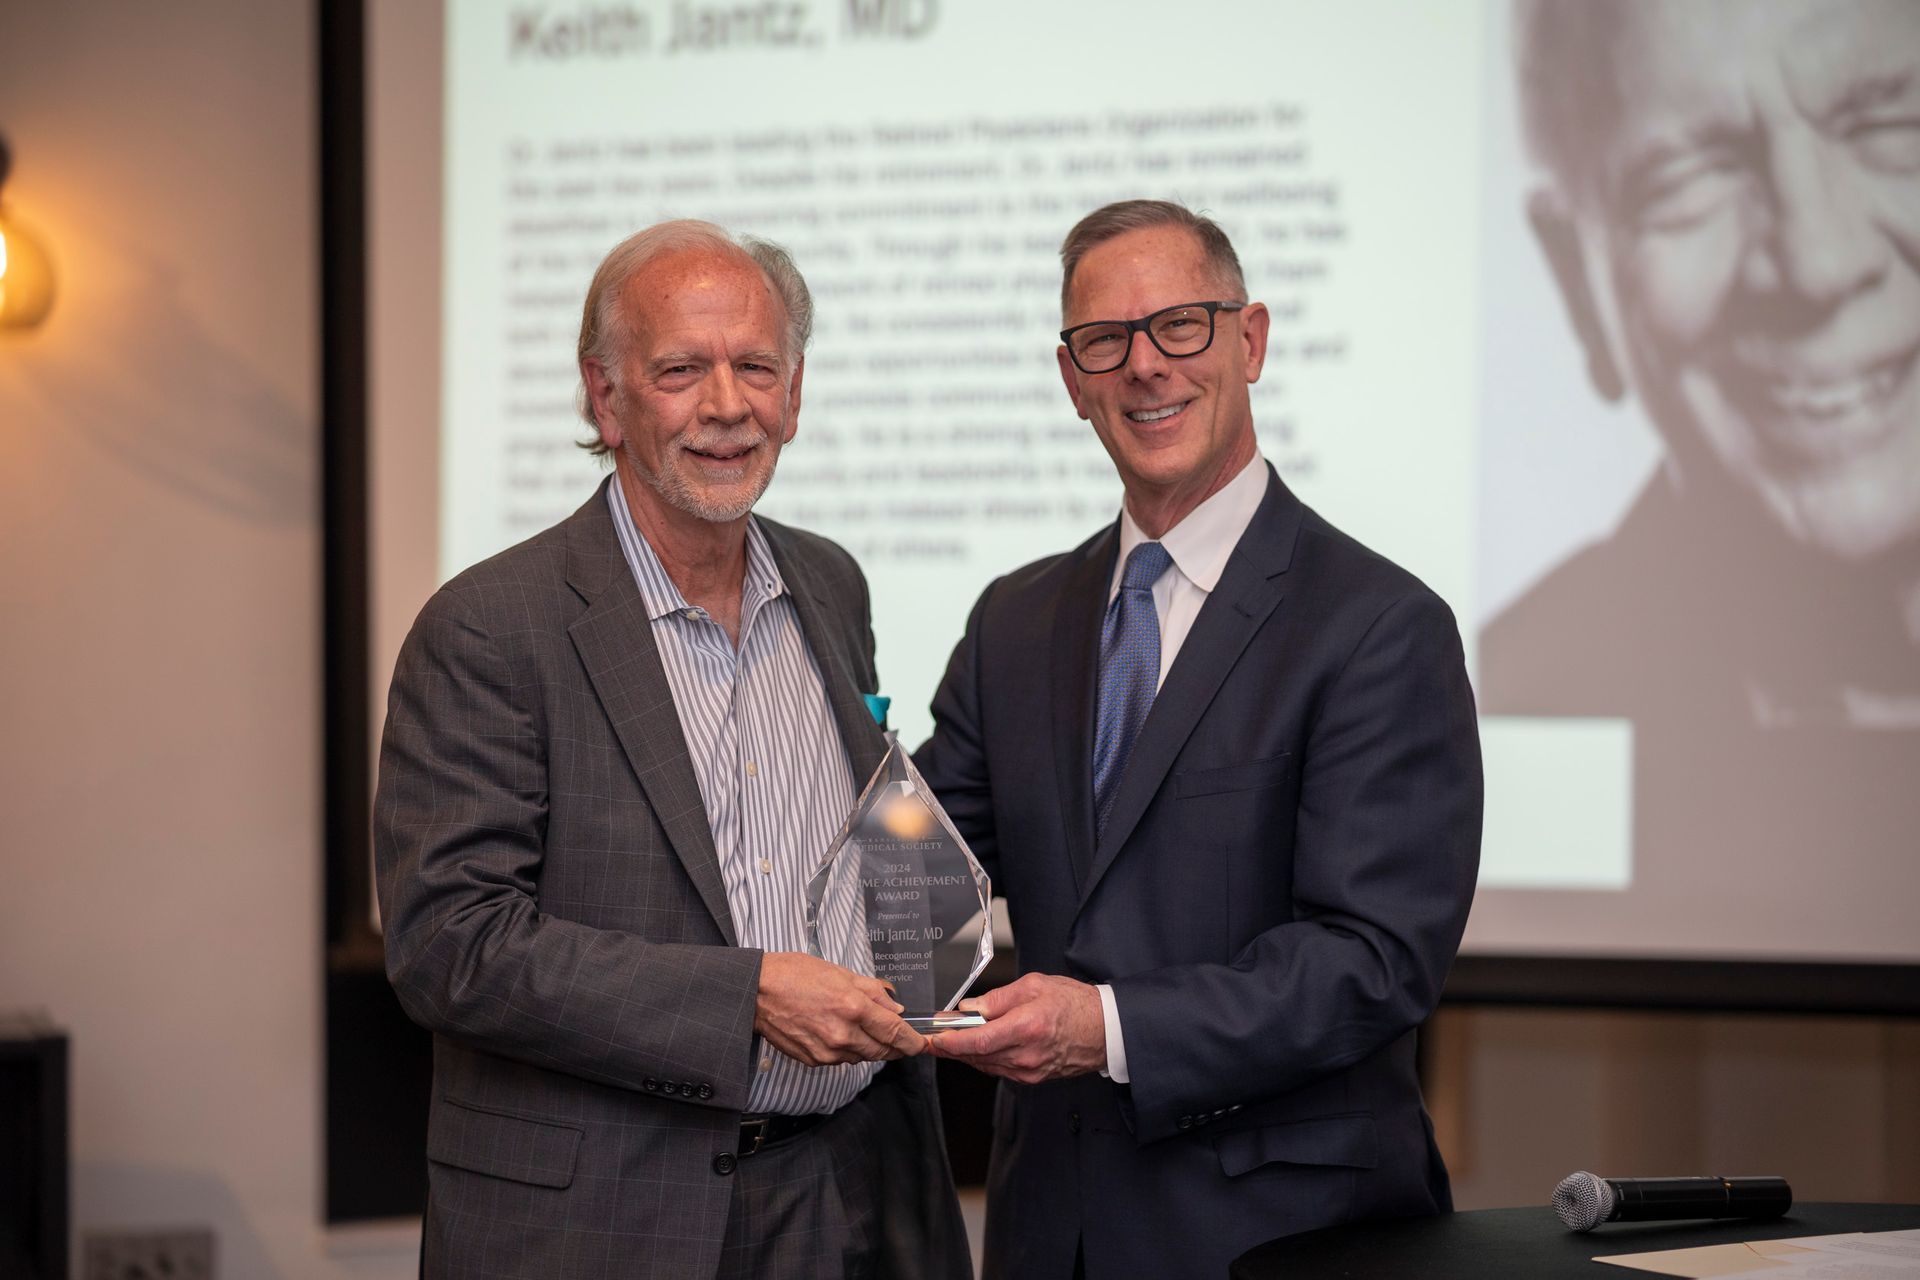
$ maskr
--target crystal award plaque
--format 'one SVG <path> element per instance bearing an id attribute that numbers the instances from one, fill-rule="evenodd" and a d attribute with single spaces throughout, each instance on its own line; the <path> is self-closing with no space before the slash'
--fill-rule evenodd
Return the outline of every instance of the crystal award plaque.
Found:
<path id="1" fill-rule="evenodd" d="M 805 916 L 809 949 L 818 957 L 890 983 L 908 1024 L 922 1034 L 985 1024 L 983 1017 L 954 1010 L 993 955 L 990 881 L 891 730 L 887 752 L 807 887 Z M 884 716 L 884 700 L 871 696 L 877 720 Z"/>

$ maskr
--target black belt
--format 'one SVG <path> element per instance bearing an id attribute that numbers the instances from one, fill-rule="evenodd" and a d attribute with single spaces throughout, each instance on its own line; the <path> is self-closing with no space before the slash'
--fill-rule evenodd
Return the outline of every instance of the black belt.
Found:
<path id="1" fill-rule="evenodd" d="M 751 1156 L 766 1148 L 794 1138 L 831 1118 L 831 1113 L 817 1113 L 805 1115 L 779 1115 L 741 1116 L 737 1153 L 740 1158 Z"/>

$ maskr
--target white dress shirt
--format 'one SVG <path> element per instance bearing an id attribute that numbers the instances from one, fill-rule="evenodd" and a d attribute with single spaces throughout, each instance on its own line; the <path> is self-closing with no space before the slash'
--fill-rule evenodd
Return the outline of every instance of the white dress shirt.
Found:
<path id="1" fill-rule="evenodd" d="M 1160 670 L 1156 689 L 1163 684 L 1194 622 L 1264 498 L 1267 490 L 1267 466 L 1257 450 L 1253 459 L 1232 479 L 1158 539 L 1171 557 L 1172 566 L 1155 582 L 1152 593 L 1160 631 Z M 1121 1084 L 1129 1081 L 1121 1024 L 1111 986 L 1102 983 L 1096 987 L 1103 1009 L 1107 1062 L 1104 1074 Z M 1109 607 L 1118 593 L 1128 558 L 1134 547 L 1149 540 L 1123 505 L 1119 526 L 1119 548 L 1109 592 Z"/>
<path id="2" fill-rule="evenodd" d="M 619 544 L 640 591 L 703 801 L 740 946 L 773 951 L 805 950 L 805 883 L 854 803 L 855 782 L 821 676 L 798 620 L 797 610 L 757 520 L 748 520 L 738 646 L 704 610 L 689 604 L 635 525 L 616 474 L 606 492 Z M 806 1067 L 755 1036 L 748 1111 L 799 1115 L 834 1111 L 854 1098 L 880 1068 L 876 1062 Z"/>

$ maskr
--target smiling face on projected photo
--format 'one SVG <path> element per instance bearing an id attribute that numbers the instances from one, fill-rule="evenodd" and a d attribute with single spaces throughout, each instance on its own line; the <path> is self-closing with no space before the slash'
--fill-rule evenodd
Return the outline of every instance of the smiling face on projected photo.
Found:
<path id="1" fill-rule="evenodd" d="M 780 449 L 796 432 L 803 365 L 786 351 L 786 316 L 759 268 L 744 256 L 703 249 L 667 253 L 646 263 L 619 294 L 628 334 L 615 370 L 588 369 L 588 385 L 601 437 L 613 452 L 628 499 L 669 522 L 678 515 L 716 524 L 744 519 L 771 481 Z"/>
<path id="2" fill-rule="evenodd" d="M 1060 372 L 1077 412 L 1091 423 L 1114 462 L 1127 491 L 1129 509 L 1145 531 L 1156 537 L 1237 473 L 1254 456 L 1255 444 L 1249 389 L 1263 366 L 1269 320 L 1265 306 L 1254 302 L 1241 311 L 1217 314 L 1212 344 L 1200 354 L 1182 357 L 1165 356 L 1143 332 L 1134 334 L 1126 364 L 1109 373 L 1081 373 L 1063 345 L 1057 350 Z M 1064 321 L 1066 327 L 1104 320 L 1132 320 L 1167 308 L 1200 301 L 1231 300 L 1194 234 L 1178 226 L 1157 226 L 1126 232 L 1089 249 L 1074 270 Z"/>
<path id="3" fill-rule="evenodd" d="M 1848 561 L 1913 553 L 1920 535 L 1920 6 L 1906 0 L 1852 3 L 1631 3 L 1614 6 L 1611 90 L 1563 119 L 1562 155 L 1583 155 L 1564 226 L 1539 204 L 1535 215 L 1604 393 L 1636 392 L 1666 438 L 1683 488 L 1696 495 L 1744 495 L 1796 540 Z M 1555 57 L 1591 59 L 1594 51 L 1560 49 Z"/>

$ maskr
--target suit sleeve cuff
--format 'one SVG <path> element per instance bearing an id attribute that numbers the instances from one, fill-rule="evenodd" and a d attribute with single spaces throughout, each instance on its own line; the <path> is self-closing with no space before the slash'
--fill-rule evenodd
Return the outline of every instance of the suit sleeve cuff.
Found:
<path id="1" fill-rule="evenodd" d="M 1130 1082 L 1125 1053 L 1123 1034 L 1115 999 L 1111 986 L 1106 984 L 1097 984 L 1096 989 L 1101 1002 L 1104 1024 L 1107 1067 L 1100 1073 L 1116 1083 L 1125 1084 Z"/>

